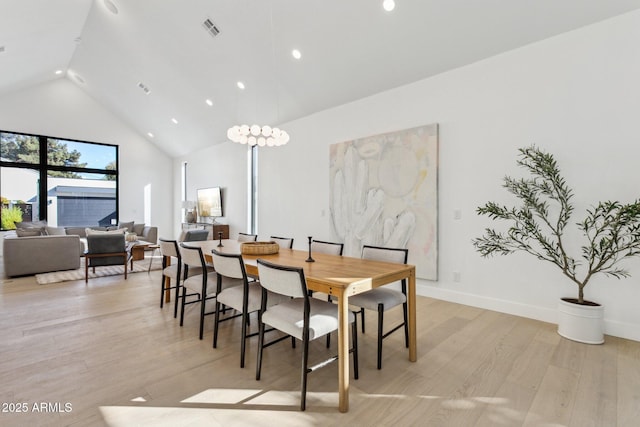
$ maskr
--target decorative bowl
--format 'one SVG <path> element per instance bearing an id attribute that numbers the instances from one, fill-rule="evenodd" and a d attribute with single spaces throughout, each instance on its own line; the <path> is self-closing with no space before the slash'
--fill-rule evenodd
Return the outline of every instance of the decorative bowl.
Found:
<path id="1" fill-rule="evenodd" d="M 256 242 L 243 242 L 240 246 L 242 254 L 247 255 L 266 255 L 275 254 L 279 252 L 279 245 L 275 242 L 271 241 L 267 242 L 262 242 L 258 241 Z"/>

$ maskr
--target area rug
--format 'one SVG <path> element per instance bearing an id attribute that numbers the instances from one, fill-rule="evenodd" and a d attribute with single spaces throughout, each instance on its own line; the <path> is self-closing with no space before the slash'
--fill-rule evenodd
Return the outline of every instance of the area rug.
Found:
<path id="1" fill-rule="evenodd" d="M 62 282 L 67 281 L 84 280 L 85 276 L 84 263 L 84 258 L 81 258 L 81 268 L 74 270 L 70 270 L 36 274 L 35 277 L 38 284 L 42 285 Z M 127 270 L 128 274 L 133 273 L 145 272 L 149 271 L 149 266 L 151 261 L 151 270 L 159 270 L 161 267 L 161 256 L 155 256 L 151 258 L 147 256 L 144 260 L 134 261 L 133 266 L 133 271 L 129 266 Z M 124 275 L 124 266 L 105 266 L 96 268 L 95 274 L 90 267 L 89 278 L 93 278 L 118 275 Z"/>

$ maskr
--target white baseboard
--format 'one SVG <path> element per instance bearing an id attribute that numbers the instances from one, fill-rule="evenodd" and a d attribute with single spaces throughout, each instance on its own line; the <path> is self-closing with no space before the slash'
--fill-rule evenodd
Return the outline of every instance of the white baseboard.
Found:
<path id="1" fill-rule="evenodd" d="M 622 322 L 609 320 L 606 319 L 606 308 L 605 313 L 604 328 L 605 334 L 621 338 L 623 338 L 640 342 L 640 326 Z"/>
<path id="2" fill-rule="evenodd" d="M 533 306 L 511 301 L 463 293 L 432 286 L 418 281 L 416 288 L 416 292 L 418 295 L 471 306 L 504 313 L 528 318 L 555 324 L 557 323 L 557 310 L 545 307 Z M 632 340 L 640 342 L 640 326 L 632 324 L 609 320 L 605 318 L 604 323 L 605 334 L 608 335 Z"/>

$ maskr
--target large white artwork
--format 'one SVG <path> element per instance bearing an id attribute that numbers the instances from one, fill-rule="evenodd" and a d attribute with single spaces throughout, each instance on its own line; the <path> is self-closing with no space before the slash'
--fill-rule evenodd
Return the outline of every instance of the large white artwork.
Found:
<path id="1" fill-rule="evenodd" d="M 344 255 L 359 257 L 364 244 L 409 249 L 408 263 L 415 265 L 417 277 L 437 281 L 437 214 L 438 124 L 424 126 L 330 145 L 330 207 L 332 231 L 335 239 L 344 242 Z"/>

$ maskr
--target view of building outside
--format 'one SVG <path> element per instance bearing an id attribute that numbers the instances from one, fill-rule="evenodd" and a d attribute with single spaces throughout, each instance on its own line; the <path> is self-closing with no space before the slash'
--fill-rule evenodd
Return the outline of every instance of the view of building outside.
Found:
<path id="1" fill-rule="evenodd" d="M 49 178 L 47 198 L 48 204 L 47 221 L 50 226 L 106 226 L 111 225 L 111 219 L 116 220 L 116 181 L 59 178 Z"/>
<path id="2" fill-rule="evenodd" d="M 46 216 L 48 226 L 83 226 L 110 225 L 117 215 L 117 183 L 116 179 L 117 147 L 105 145 L 63 140 L 20 134 L 0 132 L 0 191 L 2 230 L 14 229 L 17 221 L 34 221 Z M 47 148 L 47 165 L 39 165 L 39 150 L 42 146 Z M 39 195 L 40 180 L 43 175 L 46 180 L 47 195 Z M 39 197 L 46 197 L 47 215 L 41 215 Z"/>

